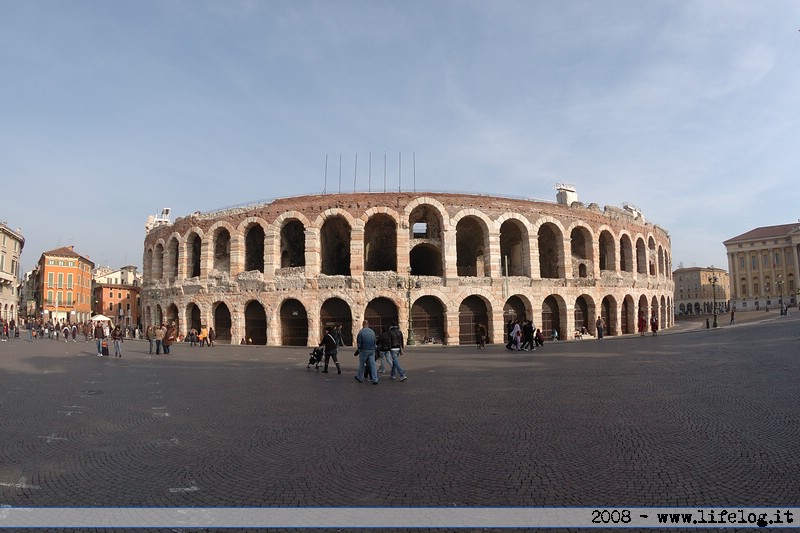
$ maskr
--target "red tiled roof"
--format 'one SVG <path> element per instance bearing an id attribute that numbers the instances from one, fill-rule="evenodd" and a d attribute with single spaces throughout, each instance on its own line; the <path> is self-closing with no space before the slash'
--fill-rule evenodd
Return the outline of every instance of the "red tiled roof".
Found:
<path id="1" fill-rule="evenodd" d="M 745 233 L 727 240 L 722 243 L 725 245 L 741 241 L 743 241 L 774 239 L 774 238 L 785 237 L 794 230 L 800 228 L 800 223 L 794 223 L 792 224 L 787 224 L 772 226 L 761 227 L 753 229 Z"/>
<path id="2" fill-rule="evenodd" d="M 83 259 L 92 265 L 93 268 L 94 264 L 87 258 L 75 252 L 72 246 L 66 246 L 62 247 L 48 251 L 43 252 L 41 257 L 48 256 L 67 257 Z"/>

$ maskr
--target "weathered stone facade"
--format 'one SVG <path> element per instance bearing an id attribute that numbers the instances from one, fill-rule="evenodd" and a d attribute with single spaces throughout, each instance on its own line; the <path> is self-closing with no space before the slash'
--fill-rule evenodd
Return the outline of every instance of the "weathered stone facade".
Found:
<path id="1" fill-rule="evenodd" d="M 659 315 L 661 327 L 672 325 L 674 284 L 671 278 L 671 242 L 666 230 L 644 221 L 637 211 L 574 202 L 570 205 L 478 195 L 400 192 L 315 195 L 279 199 L 269 203 L 208 213 L 196 213 L 150 230 L 145 238 L 142 301 L 146 325 L 175 320 L 181 334 L 204 323 L 215 328 L 220 342 L 250 340 L 255 344 L 284 345 L 317 345 L 326 325 L 341 324 L 346 343 L 351 342 L 365 317 L 374 327 L 396 322 L 417 342 L 456 344 L 473 343 L 476 323 L 485 323 L 491 341 L 503 342 L 505 322 L 512 317 L 532 319 L 547 334 L 555 328 L 564 339 L 583 326 L 594 334 L 597 315 L 604 317 L 607 335 L 635 333 L 638 313 Z"/>

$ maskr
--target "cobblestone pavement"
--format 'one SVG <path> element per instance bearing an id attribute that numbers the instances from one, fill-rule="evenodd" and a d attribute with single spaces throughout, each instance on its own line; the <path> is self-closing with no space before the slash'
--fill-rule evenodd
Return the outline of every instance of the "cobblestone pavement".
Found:
<path id="1" fill-rule="evenodd" d="M 410 379 L 399 383 L 382 374 L 379 386 L 355 383 L 352 348 L 342 350 L 343 375 L 306 371 L 309 349 L 223 346 L 208 349 L 176 345 L 172 355 L 148 355 L 145 341 L 124 342 L 124 358 L 96 357 L 94 343 L 16 340 L 0 343 L 0 506 L 158 506 L 162 507 L 335 506 L 800 506 L 800 410 L 798 404 L 800 341 L 800 314 L 716 329 L 678 329 L 643 338 L 635 336 L 547 344 L 534 353 L 506 351 L 501 344 L 480 352 L 473 347 L 410 347 L 402 359 Z"/>

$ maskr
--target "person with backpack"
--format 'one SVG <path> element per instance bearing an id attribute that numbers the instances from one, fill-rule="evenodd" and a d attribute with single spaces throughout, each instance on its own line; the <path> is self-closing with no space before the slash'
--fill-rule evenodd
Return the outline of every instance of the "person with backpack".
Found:
<path id="1" fill-rule="evenodd" d="M 396 374 L 400 376 L 400 381 L 405 381 L 407 376 L 399 361 L 399 356 L 402 355 L 404 346 L 404 338 L 401 331 L 397 325 L 392 325 L 389 329 L 390 350 L 392 359 L 392 366 L 390 376 L 392 380 L 396 379 Z"/>

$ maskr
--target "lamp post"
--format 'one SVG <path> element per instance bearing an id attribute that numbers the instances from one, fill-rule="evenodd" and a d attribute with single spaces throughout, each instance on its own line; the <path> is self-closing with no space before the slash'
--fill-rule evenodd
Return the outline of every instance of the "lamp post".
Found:
<path id="1" fill-rule="evenodd" d="M 780 315 L 783 316 L 784 314 L 784 309 L 782 299 L 782 286 L 783 282 L 782 278 L 782 274 L 778 274 L 777 277 L 777 283 L 779 290 L 779 297 Z"/>
<path id="2" fill-rule="evenodd" d="M 413 337 L 412 326 L 412 315 L 411 317 L 412 307 L 411 294 L 412 282 L 411 273 L 412 271 L 410 266 L 408 269 L 408 277 L 406 281 L 407 293 L 408 319 L 406 344 L 410 346 L 415 344 L 415 341 Z"/>
<path id="3" fill-rule="evenodd" d="M 710 280 L 712 286 L 713 308 L 713 327 L 716 328 L 718 327 L 717 312 L 716 297 L 716 293 L 715 289 L 718 279 L 715 272 L 713 265 L 711 266 L 712 274 Z"/>

